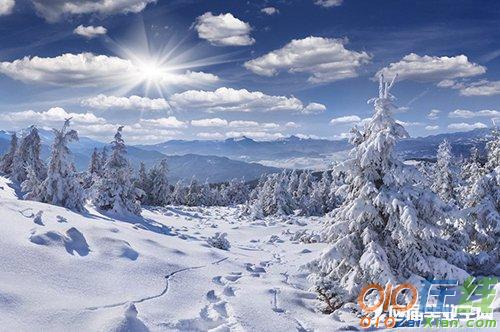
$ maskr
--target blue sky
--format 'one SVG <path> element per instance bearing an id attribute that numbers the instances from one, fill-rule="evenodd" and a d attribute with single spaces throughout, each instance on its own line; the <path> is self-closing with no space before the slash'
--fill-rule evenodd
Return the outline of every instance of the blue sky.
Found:
<path id="1" fill-rule="evenodd" d="M 73 126 L 83 135 L 106 141 L 110 139 L 117 125 L 125 125 L 125 137 L 132 143 L 154 143 L 170 139 L 222 139 L 244 135 L 263 140 L 281 138 L 292 134 L 333 139 L 344 137 L 353 125 L 360 124 L 372 114 L 367 100 L 375 95 L 377 88 L 375 78 L 382 73 L 388 77 L 398 74 L 398 83 L 394 90 L 400 110 L 395 115 L 414 137 L 491 126 L 494 119 L 500 120 L 498 105 L 500 98 L 500 4 L 496 1 L 422 1 L 294 0 L 262 1 L 62 0 L 0 0 L 0 128 L 17 130 L 33 123 L 43 127 L 58 126 L 65 117 L 73 116 Z"/>

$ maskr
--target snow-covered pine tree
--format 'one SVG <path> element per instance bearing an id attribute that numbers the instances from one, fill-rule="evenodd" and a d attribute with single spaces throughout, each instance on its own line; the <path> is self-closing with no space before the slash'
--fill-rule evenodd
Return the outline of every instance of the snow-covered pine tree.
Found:
<path id="1" fill-rule="evenodd" d="M 228 205 L 233 205 L 242 204 L 248 200 L 249 196 L 249 192 L 244 180 L 232 179 L 225 188 L 224 193 L 224 198 Z"/>
<path id="2" fill-rule="evenodd" d="M 299 177 L 295 168 L 290 174 L 288 184 L 288 191 L 292 196 L 294 199 L 295 201 L 296 197 L 296 193 L 299 185 Z"/>
<path id="3" fill-rule="evenodd" d="M 149 177 L 149 182 L 148 199 L 149 204 L 159 206 L 164 206 L 170 203 L 171 197 L 171 191 L 169 183 L 167 178 L 168 172 L 168 165 L 166 159 L 163 159 L 150 170 Z"/>
<path id="4" fill-rule="evenodd" d="M 498 157 L 500 136 L 497 133 L 487 145 L 487 158 L 486 167 L 482 168 L 485 174 L 481 175 L 475 174 L 472 178 L 474 182 L 468 187 L 467 195 L 465 198 L 465 207 L 464 212 L 466 220 L 465 231 L 470 241 L 468 251 L 475 255 L 472 268 L 479 274 L 495 274 L 500 275 L 500 161 Z M 473 170 L 476 169 L 472 165 L 468 168 Z"/>
<path id="5" fill-rule="evenodd" d="M 10 178 L 21 183 L 27 178 L 27 167 L 31 167 L 40 181 L 46 178 L 46 168 L 44 162 L 40 159 L 41 146 L 41 142 L 38 130 L 35 126 L 31 126 L 27 135 L 23 137 L 13 158 L 12 171 Z"/>
<path id="6" fill-rule="evenodd" d="M 172 194 L 172 203 L 176 205 L 185 205 L 186 203 L 187 188 L 183 185 L 182 181 L 179 180 L 175 185 Z"/>
<path id="7" fill-rule="evenodd" d="M 100 158 L 102 165 L 102 172 L 104 172 L 104 167 L 108 159 L 108 150 L 106 146 L 104 146 L 101 151 Z"/>
<path id="8" fill-rule="evenodd" d="M 53 129 L 54 137 L 46 180 L 42 183 L 40 192 L 37 198 L 34 192 L 29 193 L 32 199 L 55 205 L 62 206 L 71 209 L 79 211 L 83 210 L 84 202 L 84 192 L 79 180 L 78 174 L 74 165 L 71 152 L 68 147 L 69 142 L 78 141 L 78 133 L 74 130 L 69 130 L 70 123 L 70 119 L 66 119 L 61 130 Z M 35 182 L 32 178 L 29 183 Z"/>
<path id="9" fill-rule="evenodd" d="M 216 200 L 214 195 L 214 191 L 210 186 L 210 185 L 207 179 L 204 184 L 201 186 L 200 201 L 200 205 L 205 206 L 210 206 L 217 205 Z"/>
<path id="10" fill-rule="evenodd" d="M 122 132 L 123 126 L 118 129 L 111 144 L 112 146 L 112 152 L 106 162 L 103 176 L 98 182 L 96 186 L 96 194 L 93 200 L 94 204 L 99 208 L 103 210 L 108 210 L 118 214 L 132 214 L 139 215 L 141 212 L 141 206 L 138 198 L 143 194 L 142 190 L 135 187 L 131 182 L 132 174 L 132 169 L 126 155 L 126 146 L 122 137 Z"/>
<path id="11" fill-rule="evenodd" d="M 144 193 L 140 196 L 140 199 L 141 203 L 146 204 L 151 204 L 149 200 L 151 191 L 151 182 L 147 172 L 146 169 L 144 162 L 141 162 L 140 165 L 137 176 L 134 180 L 134 186 L 139 189 Z"/>
<path id="12" fill-rule="evenodd" d="M 24 194 L 22 199 L 29 200 L 39 200 L 42 196 L 42 182 L 38 178 L 32 167 L 28 166 L 26 170 L 27 172 L 27 176 L 26 180 L 22 182 L 21 186 L 21 190 Z"/>
<path id="13" fill-rule="evenodd" d="M 471 195 L 472 187 L 476 182 L 480 178 L 485 174 L 485 169 L 481 164 L 479 160 L 480 156 L 479 151 L 476 147 L 472 147 L 470 151 L 470 155 L 468 159 L 466 159 L 461 168 L 461 174 L 462 184 L 459 190 L 459 196 L 461 205 L 467 204 L 468 196 Z"/>
<path id="14" fill-rule="evenodd" d="M 199 184 L 195 177 L 193 176 L 190 183 L 188 189 L 187 187 L 186 199 L 185 204 L 188 206 L 196 206 L 200 205 L 200 203 L 201 189 Z"/>
<path id="15" fill-rule="evenodd" d="M 437 152 L 437 160 L 434 168 L 434 172 L 435 176 L 434 181 L 431 187 L 434 192 L 437 193 L 442 200 L 447 203 L 454 204 L 456 203 L 455 186 L 454 180 L 455 176 L 452 172 L 451 165 L 452 159 L 451 146 L 445 138 L 439 145 Z"/>
<path id="16" fill-rule="evenodd" d="M 12 173 L 13 162 L 14 158 L 17 148 L 18 141 L 16 133 L 11 134 L 11 139 L 9 149 L 5 155 L 3 155 L 0 161 L 0 172 L 2 172 L 8 175 Z"/>
<path id="17" fill-rule="evenodd" d="M 295 194 L 297 206 L 300 210 L 300 215 L 306 216 L 310 215 L 311 211 L 309 211 L 311 206 L 311 201 L 310 203 L 311 198 L 313 182 L 313 177 L 312 172 L 308 171 L 303 171 L 299 177 L 299 184 L 297 190 Z"/>
<path id="18" fill-rule="evenodd" d="M 91 176 L 101 176 L 102 174 L 102 170 L 103 164 L 101 159 L 101 155 L 98 151 L 97 148 L 94 148 L 89 165 L 87 171 Z"/>
<path id="19" fill-rule="evenodd" d="M 331 244 L 319 257 L 308 265 L 311 271 L 310 279 L 314 284 L 313 288 L 320 294 L 329 294 L 329 298 L 336 298 L 340 296 L 343 303 L 354 300 L 357 296 L 362 285 L 375 282 L 384 285 L 388 282 L 396 284 L 409 280 L 415 282 L 421 278 L 452 279 L 464 280 L 468 275 L 464 270 L 454 264 L 465 260 L 460 247 L 441 237 L 439 225 L 444 205 L 434 193 L 422 190 L 415 184 L 416 169 L 403 163 L 395 157 L 394 148 L 397 139 L 408 136 L 403 127 L 395 122 L 391 115 L 393 96 L 389 93 L 394 81 L 387 83 L 380 77 L 379 97 L 371 100 L 374 105 L 375 112 L 370 121 L 366 124 L 362 133 L 355 129 L 351 141 L 355 146 L 351 152 L 352 158 L 344 162 L 341 166 L 346 175 L 346 182 L 349 189 L 344 203 L 331 213 L 331 219 L 325 226 L 323 238 Z M 345 292 L 345 296 L 338 292 L 330 293 L 337 288 Z"/>

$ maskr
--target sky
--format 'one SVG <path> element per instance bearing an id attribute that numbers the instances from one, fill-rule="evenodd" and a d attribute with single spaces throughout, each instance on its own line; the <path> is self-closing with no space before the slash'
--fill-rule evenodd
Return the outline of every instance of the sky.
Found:
<path id="1" fill-rule="evenodd" d="M 395 116 L 412 136 L 423 136 L 488 127 L 500 121 L 500 1 L 437 0 L 433 1 L 385 0 L 282 0 L 271 1 L 206 0 L 0 0 L 0 129 L 15 130 L 34 124 L 46 128 L 61 126 L 64 119 L 71 117 L 72 125 L 81 135 L 108 142 L 118 126 L 124 125 L 124 139 L 132 144 L 151 144 L 173 139 L 224 139 L 245 136 L 259 140 L 271 140 L 296 135 L 300 137 L 338 139 L 346 137 L 353 126 L 360 126 L 373 112 L 368 100 L 377 94 L 377 81 L 381 74 L 387 79 L 397 76 L 393 93 L 397 99 Z"/>

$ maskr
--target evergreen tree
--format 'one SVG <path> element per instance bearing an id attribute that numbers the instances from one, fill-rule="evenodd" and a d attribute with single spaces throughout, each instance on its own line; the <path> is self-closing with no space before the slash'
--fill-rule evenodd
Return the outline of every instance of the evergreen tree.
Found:
<path id="1" fill-rule="evenodd" d="M 174 204 L 179 205 L 184 205 L 186 204 L 186 200 L 187 192 L 185 187 L 183 186 L 182 181 L 179 180 L 175 185 L 174 188 L 172 195 L 172 199 Z"/>
<path id="2" fill-rule="evenodd" d="M 188 206 L 198 206 L 200 201 L 201 191 L 201 189 L 194 175 L 187 190 L 185 204 Z"/>
<path id="3" fill-rule="evenodd" d="M 435 177 L 432 187 L 431 187 L 434 192 L 438 194 L 441 199 L 445 202 L 454 204 L 456 201 L 454 179 L 451 168 L 452 155 L 451 152 L 451 146 L 447 140 L 445 140 L 438 146 L 437 156 L 437 160 L 434 171 Z"/>
<path id="4" fill-rule="evenodd" d="M 137 177 L 134 181 L 134 186 L 142 191 L 143 193 L 140 197 L 140 199 L 141 203 L 146 204 L 152 204 L 149 199 L 150 199 L 151 193 L 151 183 L 150 178 L 147 173 L 145 165 L 142 161 L 140 165 Z"/>
<path id="5" fill-rule="evenodd" d="M 13 158 L 12 171 L 10 176 L 12 180 L 22 183 L 27 177 L 27 168 L 31 167 L 39 180 L 43 180 L 46 176 L 46 168 L 40 157 L 41 143 L 37 128 L 35 126 L 31 126 L 28 134 L 22 138 L 21 142 Z"/>
<path id="6" fill-rule="evenodd" d="M 126 146 L 122 137 L 122 133 L 123 125 L 118 129 L 111 144 L 112 146 L 112 152 L 106 162 L 103 176 L 97 184 L 96 193 L 93 201 L 96 206 L 103 210 L 109 210 L 115 213 L 122 214 L 134 214 L 138 215 L 142 212 L 139 198 L 144 192 L 134 186 L 131 181 L 132 175 L 132 169 L 126 155 Z"/>
<path id="7" fill-rule="evenodd" d="M 87 171 L 89 175 L 93 176 L 98 177 L 102 175 L 102 168 L 103 164 L 101 159 L 101 155 L 98 151 L 97 148 L 94 148 L 89 165 Z"/>
<path id="8" fill-rule="evenodd" d="M 170 203 L 170 198 L 171 194 L 170 187 L 167 177 L 168 173 L 168 167 L 166 159 L 163 159 L 156 165 L 152 168 L 149 174 L 149 186 L 148 195 L 149 199 L 148 200 L 149 204 L 159 206 L 164 206 Z"/>
<path id="9" fill-rule="evenodd" d="M 0 163 L 0 172 L 2 172 L 8 175 L 12 173 L 13 164 L 15 153 L 16 155 L 17 145 L 18 141 L 16 133 L 13 133 L 11 136 L 10 146 L 9 149 L 5 155 L 1 158 Z"/>
<path id="10" fill-rule="evenodd" d="M 395 140 L 408 135 L 403 127 L 395 122 L 391 115 L 391 110 L 395 109 L 389 92 L 393 84 L 385 82 L 381 78 L 378 98 L 373 99 L 375 113 L 364 129 L 362 133 L 355 129 L 351 141 L 355 146 L 352 152 L 352 157 L 341 165 L 346 174 L 346 185 L 350 188 L 343 204 L 332 212 L 332 220 L 326 224 L 323 238 L 331 244 L 318 259 L 309 264 L 311 271 L 310 278 L 318 294 L 329 294 L 329 298 L 337 296 L 340 292 L 331 292 L 337 288 L 346 293 L 342 297 L 343 302 L 351 301 L 357 297 L 361 286 L 373 282 L 383 285 L 389 282 L 396 284 L 409 280 L 415 282 L 420 279 L 457 279 L 462 281 L 469 275 L 457 265 L 466 260 L 460 247 L 441 237 L 439 224 L 443 221 L 443 211 L 444 205 L 435 194 L 420 189 L 415 183 L 416 169 L 403 163 L 397 159 L 394 150 Z"/>
<path id="11" fill-rule="evenodd" d="M 47 203 L 53 204 L 80 211 L 83 210 L 84 200 L 84 194 L 82 186 L 80 184 L 78 175 L 72 159 L 72 154 L 67 145 L 73 141 L 78 141 L 78 133 L 74 130 L 69 130 L 70 119 L 66 119 L 61 130 L 53 129 L 54 135 L 54 141 L 52 147 L 48 170 L 46 179 L 43 181 L 40 196 L 37 200 Z"/>
<path id="12" fill-rule="evenodd" d="M 27 176 L 26 180 L 22 182 L 21 187 L 22 192 L 26 194 L 23 195 L 23 199 L 30 200 L 41 200 L 42 194 L 42 182 L 38 178 L 35 172 L 32 167 L 28 166 L 26 170 L 27 170 Z"/>

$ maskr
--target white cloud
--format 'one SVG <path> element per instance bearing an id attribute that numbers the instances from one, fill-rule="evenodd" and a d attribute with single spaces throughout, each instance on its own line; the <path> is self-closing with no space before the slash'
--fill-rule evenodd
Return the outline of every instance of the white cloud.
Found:
<path id="1" fill-rule="evenodd" d="M 420 126 L 424 124 L 420 122 L 416 122 L 406 121 L 396 120 L 395 122 L 405 127 Z"/>
<path id="2" fill-rule="evenodd" d="M 87 26 L 79 25 L 78 27 L 74 29 L 73 33 L 84 37 L 90 39 L 103 35 L 107 34 L 107 30 L 105 27 L 101 26 Z"/>
<path id="3" fill-rule="evenodd" d="M 487 128 L 487 127 L 484 123 L 478 122 L 472 124 L 466 123 L 453 123 L 448 125 L 448 129 L 452 130 L 465 131 L 469 131 L 475 129 Z"/>
<path id="4" fill-rule="evenodd" d="M 105 124 L 105 119 L 98 117 L 91 113 L 72 113 L 67 111 L 60 107 L 53 107 L 46 111 L 36 112 L 32 110 L 16 112 L 11 112 L 0 114 L 0 119 L 12 123 L 12 124 L 24 126 L 33 124 L 47 126 L 55 125 L 57 126 L 67 118 L 72 118 L 72 122 L 82 124 Z"/>
<path id="5" fill-rule="evenodd" d="M 15 0 L 0 0 L 0 16 L 7 15 L 11 14 L 15 5 Z"/>
<path id="6" fill-rule="evenodd" d="M 254 44 L 255 40 L 249 36 L 252 29 L 249 24 L 236 18 L 230 13 L 222 14 L 215 16 L 210 11 L 197 18 L 194 27 L 198 33 L 199 38 L 209 41 L 212 45 L 219 46 L 244 46 Z"/>
<path id="7" fill-rule="evenodd" d="M 224 127 L 228 126 L 228 121 L 224 119 L 218 118 L 209 118 L 211 119 L 207 119 L 193 120 L 191 121 L 191 125 L 197 127 Z"/>
<path id="8" fill-rule="evenodd" d="M 314 0 L 314 2 L 316 5 L 329 8 L 329 7 L 333 7 L 340 6 L 343 2 L 343 0 Z"/>
<path id="9" fill-rule="evenodd" d="M 354 115 L 350 115 L 348 116 L 344 116 L 336 118 L 331 119 L 330 122 L 331 125 L 343 124 L 347 124 L 354 123 L 362 121 L 362 119 L 358 116 Z"/>
<path id="10" fill-rule="evenodd" d="M 203 139 L 214 140 L 220 140 L 225 138 L 226 137 L 222 134 L 218 132 L 212 132 L 214 133 L 208 132 L 201 132 L 197 134 L 197 137 L 199 137 Z"/>
<path id="11" fill-rule="evenodd" d="M 464 96 L 489 96 L 496 95 L 500 94 L 500 81 L 494 81 L 480 80 L 482 81 L 475 82 L 468 84 L 458 84 L 452 87 L 460 90 L 460 94 Z"/>
<path id="12" fill-rule="evenodd" d="M 136 83 L 143 77 L 142 68 L 128 60 L 117 57 L 104 55 L 95 55 L 91 53 L 85 53 L 75 54 L 68 53 L 55 57 L 26 57 L 9 62 L 0 62 L 0 72 L 14 79 L 29 83 L 39 83 L 68 86 L 86 86 L 123 85 L 129 82 Z M 176 85 L 208 85 L 218 81 L 218 77 L 209 73 L 187 71 L 183 74 L 168 73 L 161 76 L 162 83 Z"/>
<path id="13" fill-rule="evenodd" d="M 277 8 L 273 7 L 266 7 L 261 9 L 261 12 L 267 15 L 271 15 L 278 14 L 279 12 L 279 10 Z"/>
<path id="14" fill-rule="evenodd" d="M 449 113 L 448 116 L 451 118 L 465 118 L 484 117 L 499 118 L 500 116 L 500 112 L 495 110 L 482 110 L 474 112 L 474 111 L 458 109 Z"/>
<path id="15" fill-rule="evenodd" d="M 286 70 L 291 73 L 306 73 L 311 75 L 308 80 L 313 83 L 331 82 L 359 76 L 357 70 L 364 64 L 368 63 L 372 57 L 365 52 L 358 52 L 345 49 L 348 39 L 336 39 L 317 37 L 309 37 L 302 39 L 294 39 L 282 48 L 271 52 L 255 59 L 245 62 L 244 66 L 249 70 L 259 75 L 268 76 L 276 75 L 281 70 Z"/>
<path id="16" fill-rule="evenodd" d="M 425 128 L 425 130 L 430 131 L 434 131 L 439 129 L 439 126 L 437 125 L 427 125 Z"/>
<path id="17" fill-rule="evenodd" d="M 435 120 L 439 117 L 440 111 L 441 110 L 433 109 L 428 113 L 427 117 L 431 120 Z"/>
<path id="18" fill-rule="evenodd" d="M 311 103 L 309 103 L 304 109 L 302 113 L 307 114 L 318 114 L 323 112 L 326 110 L 326 106 L 322 104 L 313 102 Z"/>
<path id="19" fill-rule="evenodd" d="M 300 125 L 292 121 L 291 122 L 287 122 L 285 125 L 285 127 L 290 128 L 299 128 L 300 126 Z"/>
<path id="20" fill-rule="evenodd" d="M 170 105 L 166 100 L 162 98 L 152 99 L 146 97 L 142 97 L 134 95 L 127 97 L 105 96 L 107 95 L 100 94 L 98 96 L 82 100 L 81 105 L 97 109 L 111 109 L 134 110 L 147 110 L 151 111 L 168 110 L 170 109 Z"/>
<path id="21" fill-rule="evenodd" d="M 137 13 L 142 11 L 148 4 L 156 2 L 158 0 L 32 0 L 33 3 L 38 14 L 50 22 L 55 22 L 66 16 L 96 13 L 103 16 L 116 14 Z"/>
<path id="22" fill-rule="evenodd" d="M 486 68 L 475 63 L 470 62 L 465 54 L 452 57 L 445 56 L 441 57 L 424 55 L 422 56 L 412 53 L 402 58 L 399 62 L 393 63 L 377 72 L 376 77 L 378 77 L 382 74 L 389 79 L 393 77 L 397 74 L 399 80 L 410 80 L 422 82 L 440 82 L 441 85 L 449 84 L 449 80 L 479 75 L 486 72 Z"/>
<path id="23" fill-rule="evenodd" d="M 290 111 L 306 113 L 307 107 L 318 108 L 318 106 L 310 106 L 311 104 L 306 106 L 298 99 L 294 97 L 277 96 L 267 95 L 261 92 L 257 91 L 252 92 L 245 89 L 236 90 L 231 88 L 222 87 L 214 91 L 192 90 L 174 94 L 170 99 L 171 105 L 179 109 L 201 109 L 210 112 L 226 112 L 230 111 L 235 112 L 272 111 Z"/>
<path id="24" fill-rule="evenodd" d="M 165 118 L 151 119 L 140 119 L 139 124 L 143 124 L 150 128 L 183 128 L 187 126 L 188 125 L 184 122 L 179 120 L 175 117 L 174 116 L 170 116 Z"/>
<path id="25" fill-rule="evenodd" d="M 256 131 L 232 131 L 227 133 L 226 132 L 226 137 L 231 138 L 239 138 L 244 136 L 250 138 L 257 140 L 274 140 L 285 137 L 282 133 L 272 133 Z"/>

